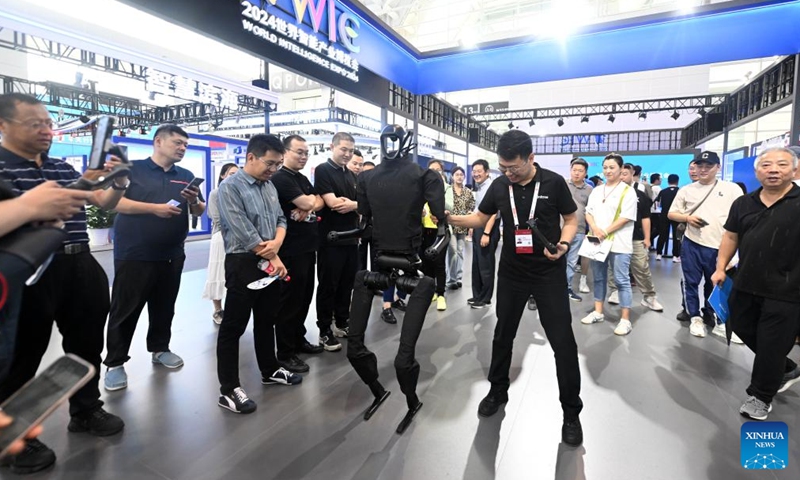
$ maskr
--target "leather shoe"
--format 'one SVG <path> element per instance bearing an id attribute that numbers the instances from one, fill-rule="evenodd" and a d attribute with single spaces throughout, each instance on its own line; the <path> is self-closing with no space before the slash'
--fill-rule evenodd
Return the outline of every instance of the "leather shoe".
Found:
<path id="1" fill-rule="evenodd" d="M 582 428 L 579 418 L 573 419 L 565 419 L 562 426 L 562 442 L 572 446 L 580 446 L 583 442 L 583 435 Z"/>
<path id="2" fill-rule="evenodd" d="M 391 308 L 387 308 L 382 311 L 381 315 L 381 319 L 385 322 L 389 324 L 396 324 L 397 320 Z"/>
<path id="3" fill-rule="evenodd" d="M 280 360 L 279 363 L 282 367 L 290 372 L 295 373 L 305 373 L 309 371 L 309 365 L 296 356 L 293 356 L 285 360 Z"/>
<path id="4" fill-rule="evenodd" d="M 480 403 L 478 411 L 479 415 L 486 417 L 490 417 L 496 413 L 502 405 L 508 402 L 508 395 L 506 391 L 490 391 L 489 393 Z"/>
<path id="5" fill-rule="evenodd" d="M 324 348 L 319 345 L 314 345 L 304 339 L 302 343 L 298 349 L 300 353 L 309 354 L 318 354 L 323 352 Z"/>

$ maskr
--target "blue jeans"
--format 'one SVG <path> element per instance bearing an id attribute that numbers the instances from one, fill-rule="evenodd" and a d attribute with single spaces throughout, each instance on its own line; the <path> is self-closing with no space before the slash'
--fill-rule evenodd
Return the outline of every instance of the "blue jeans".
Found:
<path id="1" fill-rule="evenodd" d="M 580 257 L 578 253 L 581 245 L 585 237 L 584 233 L 580 232 L 575 235 L 573 240 L 570 244 L 569 250 L 567 254 L 567 268 L 566 273 L 567 277 L 568 287 L 571 291 L 574 274 L 580 270 Z"/>
<path id="2" fill-rule="evenodd" d="M 447 252 L 447 285 L 454 285 L 462 280 L 463 272 L 463 262 L 465 250 L 466 238 L 466 234 L 451 234 L 450 243 Z"/>
<path id="3" fill-rule="evenodd" d="M 701 316 L 699 294 L 699 286 L 701 279 L 704 279 L 704 298 L 707 311 L 713 311 L 706 301 L 714 288 L 710 280 L 716 268 L 718 250 L 698 244 L 685 237 L 681 249 L 681 264 L 684 282 L 684 302 L 687 313 L 692 317 Z"/>
<path id="4" fill-rule="evenodd" d="M 389 303 L 394 301 L 395 287 L 393 286 L 388 289 L 384 290 L 383 295 L 383 303 Z M 403 291 L 397 290 L 397 295 L 399 299 L 405 299 L 406 295 Z"/>
<path id="5" fill-rule="evenodd" d="M 604 302 L 606 295 L 607 272 L 609 265 L 613 272 L 614 280 L 618 288 L 619 302 L 620 308 L 630 308 L 632 304 L 632 292 L 629 275 L 631 254 L 625 254 L 610 252 L 605 262 L 592 261 L 591 264 L 593 276 L 593 284 L 594 300 L 598 302 Z"/>

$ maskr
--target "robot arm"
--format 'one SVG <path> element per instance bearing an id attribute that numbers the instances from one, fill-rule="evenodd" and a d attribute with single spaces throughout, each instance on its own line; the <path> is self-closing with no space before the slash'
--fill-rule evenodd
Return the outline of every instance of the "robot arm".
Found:
<path id="1" fill-rule="evenodd" d="M 535 219 L 530 219 L 527 223 L 531 228 L 532 232 L 552 255 L 558 254 L 557 246 L 550 242 L 538 228 Z"/>
<path id="2" fill-rule="evenodd" d="M 328 242 L 334 242 L 342 240 L 346 240 L 356 238 L 361 238 L 363 234 L 367 227 L 367 222 L 366 217 L 362 217 L 360 221 L 359 227 L 355 229 L 344 231 L 332 231 L 328 233 L 327 238 Z"/>

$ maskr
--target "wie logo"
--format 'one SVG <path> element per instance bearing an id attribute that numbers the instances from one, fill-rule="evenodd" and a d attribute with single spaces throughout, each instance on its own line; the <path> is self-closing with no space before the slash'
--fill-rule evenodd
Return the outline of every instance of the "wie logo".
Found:
<path id="1" fill-rule="evenodd" d="M 775 469 L 785 469 L 788 464 L 788 426 L 782 422 L 745 422 L 741 428 L 741 464 L 745 469 L 752 470 Z"/>

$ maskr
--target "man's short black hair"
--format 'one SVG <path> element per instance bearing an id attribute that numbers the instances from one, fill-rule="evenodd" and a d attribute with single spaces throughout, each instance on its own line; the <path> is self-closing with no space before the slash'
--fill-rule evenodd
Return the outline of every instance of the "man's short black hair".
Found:
<path id="1" fill-rule="evenodd" d="M 520 158 L 526 162 L 532 153 L 532 144 L 531 137 L 523 131 L 519 130 L 511 130 L 504 133 L 499 139 L 497 149 L 497 156 L 505 160 L 510 161 Z"/>
<path id="2" fill-rule="evenodd" d="M 697 163 L 696 159 L 692 159 L 689 163 L 689 166 L 694 165 L 692 164 L 696 165 Z"/>
<path id="3" fill-rule="evenodd" d="M 354 149 L 353 156 L 364 157 L 359 149 Z"/>
<path id="4" fill-rule="evenodd" d="M 170 136 L 174 134 L 188 139 L 190 138 L 188 133 L 180 127 L 174 124 L 164 124 L 159 127 L 156 131 L 153 137 L 154 141 L 158 137 Z"/>
<path id="5" fill-rule="evenodd" d="M 485 172 L 489 172 L 490 169 L 488 161 L 484 159 L 478 159 L 472 163 L 472 169 L 476 166 L 481 166 L 484 170 Z"/>
<path id="6" fill-rule="evenodd" d="M 635 166 L 632 164 L 628 163 L 624 163 L 622 167 L 622 169 L 627 170 L 629 170 L 635 173 Z"/>
<path id="7" fill-rule="evenodd" d="M 670 174 L 668 177 L 668 184 L 671 185 L 677 185 L 679 182 L 679 175 L 675 174 Z"/>
<path id="8" fill-rule="evenodd" d="M 570 166 L 579 165 L 584 167 L 585 171 L 589 172 L 588 171 L 588 162 L 584 159 L 580 157 L 575 157 L 577 158 L 573 158 L 570 162 Z"/>
<path id="9" fill-rule="evenodd" d="M 655 173 L 650 175 L 650 183 L 653 184 L 657 181 L 661 180 L 661 176 L 659 173 Z"/>
<path id="10" fill-rule="evenodd" d="M 332 143 L 335 146 L 339 144 L 339 143 L 343 141 L 347 141 L 355 143 L 354 137 L 350 134 L 345 132 L 338 132 L 333 136 Z"/>
<path id="11" fill-rule="evenodd" d="M 304 138 L 299 135 L 290 135 L 284 138 L 283 138 L 282 142 L 286 150 L 287 149 L 288 150 L 291 145 L 292 141 L 298 140 L 296 141 L 301 142 L 307 142 Z"/>
<path id="12" fill-rule="evenodd" d="M 274 135 L 268 134 L 257 134 L 252 136 L 248 142 L 246 154 L 252 153 L 256 158 L 260 158 L 270 151 L 274 151 L 280 154 L 284 154 L 286 149 L 280 139 Z"/>
<path id="13" fill-rule="evenodd" d="M 642 171 L 642 167 L 638 165 L 633 165 L 633 169 L 635 177 L 636 176 L 640 176 Z"/>
<path id="14" fill-rule="evenodd" d="M 442 161 L 437 159 L 432 159 L 428 161 L 428 168 L 429 168 L 434 164 L 438 164 L 443 171 L 444 171 L 444 165 Z"/>
<path id="15" fill-rule="evenodd" d="M 0 95 L 0 118 L 11 119 L 16 115 L 16 103 L 22 103 L 30 105 L 39 105 L 43 103 L 31 95 L 15 92 L 6 94 Z"/>
<path id="16" fill-rule="evenodd" d="M 364 167 L 369 166 L 375 167 L 377 165 L 374 162 L 370 161 L 365 161 L 363 165 Z"/>

